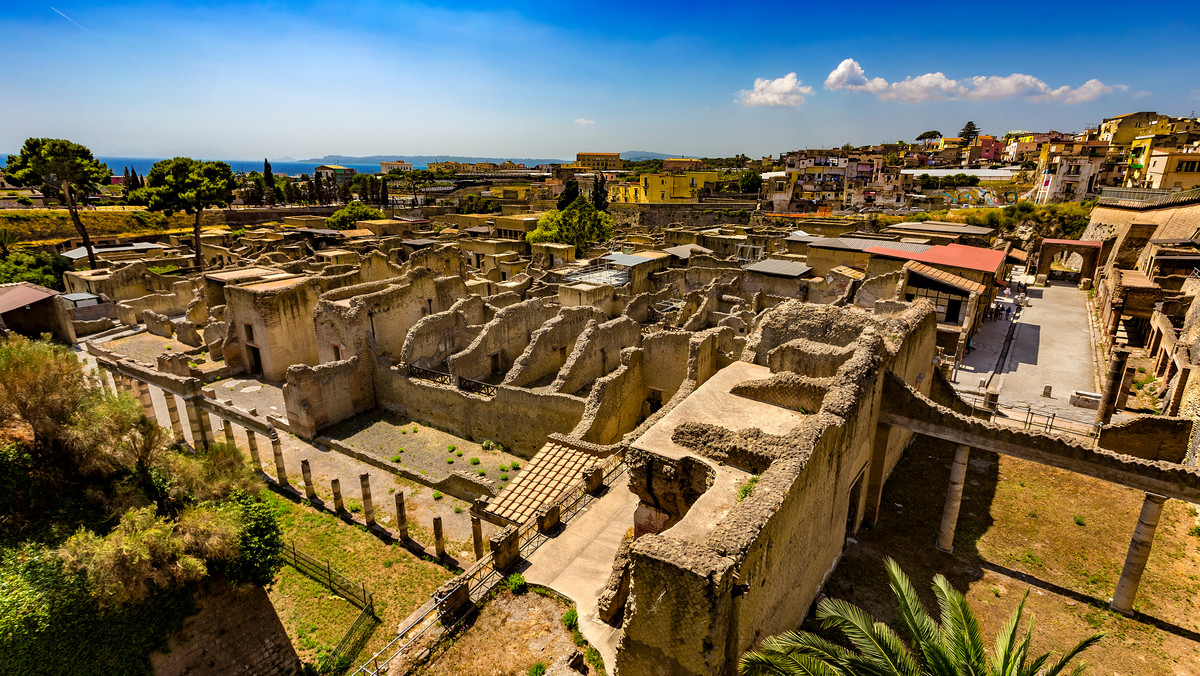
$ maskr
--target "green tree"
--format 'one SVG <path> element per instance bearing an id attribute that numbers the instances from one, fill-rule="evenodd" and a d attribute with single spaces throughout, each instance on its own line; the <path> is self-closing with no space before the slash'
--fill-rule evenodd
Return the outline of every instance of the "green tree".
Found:
<path id="1" fill-rule="evenodd" d="M 263 180 L 264 192 L 264 198 L 267 204 L 275 204 L 277 200 L 276 184 L 271 165 L 265 158 L 264 160 Z"/>
<path id="2" fill-rule="evenodd" d="M 27 138 L 18 156 L 9 155 L 5 171 L 6 181 L 18 186 L 45 186 L 60 194 L 88 255 L 90 269 L 96 269 L 97 263 L 89 234 L 78 213 L 78 201 L 91 193 L 99 190 L 101 185 L 112 173 L 106 165 L 95 159 L 91 151 L 84 146 L 67 140 L 44 138 Z"/>
<path id="3" fill-rule="evenodd" d="M 762 185 L 762 179 L 760 173 L 750 170 L 746 170 L 739 173 L 738 178 L 738 190 L 742 193 L 758 193 Z"/>
<path id="4" fill-rule="evenodd" d="M 573 177 L 565 182 L 563 192 L 559 195 L 556 206 L 557 210 L 562 211 L 575 201 L 580 194 L 578 182 Z"/>
<path id="5" fill-rule="evenodd" d="M 960 131 L 958 136 L 961 138 L 963 146 L 970 146 L 974 140 L 978 137 L 980 133 L 979 129 L 973 121 L 968 121 Z"/>
<path id="6" fill-rule="evenodd" d="M 938 131 L 934 130 L 930 130 L 924 132 L 917 136 L 915 140 L 922 142 L 930 143 L 939 139 L 942 138 L 942 134 Z"/>
<path id="7" fill-rule="evenodd" d="M 195 217 L 193 228 L 196 267 L 203 268 L 204 262 L 200 242 L 200 235 L 203 210 L 210 207 L 225 207 L 232 201 L 235 182 L 229 164 L 219 161 L 201 161 L 183 157 L 156 162 L 147 177 L 146 186 L 134 192 L 130 199 L 138 203 L 147 205 L 150 211 L 160 211 L 169 216 L 178 210 Z"/>
<path id="8" fill-rule="evenodd" d="M 842 147 L 841 145 L 841 150 L 848 152 L 852 151 L 856 148 L 850 143 L 845 143 Z"/>
<path id="9" fill-rule="evenodd" d="M 527 242 L 532 243 L 550 242 L 574 245 L 578 254 L 582 252 L 588 245 L 610 239 L 613 234 L 613 218 L 607 214 L 597 210 L 590 200 L 580 194 L 564 210 L 552 210 L 540 219 L 536 229 L 526 235 Z"/>
<path id="10" fill-rule="evenodd" d="M 7 260 L 13 247 L 21 240 L 11 229 L 3 226 L 0 230 L 0 260 Z"/>
<path id="11" fill-rule="evenodd" d="M 0 261 L 0 283 L 29 282 L 60 291 L 64 290 L 63 273 L 73 268 L 69 260 L 55 253 L 44 251 L 23 249 L 14 251 Z"/>
<path id="12" fill-rule="evenodd" d="M 382 212 L 367 206 L 360 201 L 355 200 L 350 202 L 344 207 L 340 209 L 326 219 L 326 223 L 330 228 L 342 230 L 353 228 L 358 221 L 365 220 L 376 220 L 386 218 Z"/>
<path id="13" fill-rule="evenodd" d="M 1025 603 L 1025 598 L 997 636 L 991 653 L 985 646 L 976 614 L 941 574 L 934 578 L 933 590 L 938 600 L 941 622 L 935 621 L 924 608 L 911 584 L 894 560 L 886 559 L 891 590 L 899 602 L 899 613 L 910 640 L 910 648 L 892 629 L 853 604 L 827 598 L 818 605 L 817 618 L 827 629 L 838 629 L 851 641 L 852 650 L 808 632 L 789 632 L 763 640 L 759 650 L 742 655 L 738 671 L 747 676 L 782 676 L 791 674 L 813 676 L 1059 676 L 1079 654 L 1096 644 L 1104 634 L 1095 634 L 1078 643 L 1053 664 L 1049 652 L 1035 658 L 1030 657 L 1033 621 L 1029 622 L 1023 636 L 1019 634 Z M 1080 675 L 1085 666 L 1077 664 L 1068 674 Z"/>
<path id="14" fill-rule="evenodd" d="M 609 202 L 608 203 L 607 181 L 603 172 L 596 172 L 593 185 L 592 196 L 592 203 L 598 211 L 606 212 Z"/>

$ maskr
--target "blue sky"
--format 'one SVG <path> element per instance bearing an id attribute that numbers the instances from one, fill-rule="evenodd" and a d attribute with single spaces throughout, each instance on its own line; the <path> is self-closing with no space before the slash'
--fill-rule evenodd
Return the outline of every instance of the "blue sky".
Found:
<path id="1" fill-rule="evenodd" d="M 0 150 L 15 151 L 26 136 L 70 137 L 103 155 L 304 158 L 324 155 L 439 154 L 567 158 L 579 151 L 647 150 L 694 155 L 773 154 L 801 147 L 911 139 L 928 128 L 952 135 L 970 118 L 989 134 L 1015 129 L 1077 130 L 1102 118 L 1142 109 L 1183 116 L 1200 109 L 1200 57 L 1194 50 L 1200 15 L 1191 3 L 1158 3 L 1152 11 L 1133 11 L 1127 3 L 970 9 L 968 3 L 772 3 L 771 9 L 727 3 L 674 4 L 650 2 L 434 5 L 360 0 L 353 3 L 129 2 L 40 4 L 16 0 L 0 14 L 5 56 L 0 113 Z"/>

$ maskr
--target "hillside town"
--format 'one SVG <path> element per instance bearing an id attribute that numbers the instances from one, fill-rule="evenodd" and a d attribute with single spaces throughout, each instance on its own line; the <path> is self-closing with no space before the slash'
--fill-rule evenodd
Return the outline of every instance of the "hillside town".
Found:
<path id="1" fill-rule="evenodd" d="M 233 172 L 227 163 L 177 158 L 119 174 L 70 141 L 30 138 L 4 169 L 0 240 L 11 281 L 0 286 L 5 422 L 34 448 L 82 449 L 80 419 L 96 401 L 129 402 L 109 446 L 105 484 L 80 498 L 123 516 L 111 534 L 70 537 L 63 565 L 102 586 L 99 617 L 182 593 L 190 607 L 134 658 L 154 673 L 483 673 L 473 654 L 528 616 L 550 618 L 515 635 L 504 673 L 735 674 L 780 645 L 775 638 L 832 614 L 831 597 L 877 607 L 888 600 L 883 560 L 951 578 L 983 612 L 1007 616 L 1022 593 L 1061 632 L 1044 649 L 1061 653 L 1076 643 L 1115 659 L 1117 673 L 1197 673 L 1197 526 L 1200 369 L 1200 120 L 1140 112 L 1115 116 L 1079 133 L 1017 131 L 987 136 L 969 121 L 956 138 L 925 131 L 912 142 L 786 151 L 772 157 L 625 159 L 617 152 L 579 152 L 574 162 L 530 167 L 513 162 L 382 162 L 373 175 L 330 163 L 300 175 Z M 278 543 L 258 577 L 168 578 L 109 558 L 104 546 L 135 548 L 135 510 L 185 486 L 182 457 L 211 473 L 178 502 L 180 547 L 212 575 L 233 565 L 218 553 L 219 527 L 195 525 L 194 510 L 261 490 Z M 6 529 L 34 542 L 34 525 L 53 518 L 41 477 L 4 499 Z M 64 368 L 88 396 L 60 412 L 36 374 Z M 41 650 L 47 638 L 28 626 L 4 639 L 13 661 Z M 96 465 L 77 460 L 59 481 L 98 481 Z M 137 463 L 120 468 L 119 439 L 142 439 Z M 158 548 L 145 565 L 188 569 Z M 1133 649 L 1098 633 L 1143 633 Z M 5 482 L 24 465 L 5 459 Z M 128 483 L 149 471 L 158 483 Z"/>

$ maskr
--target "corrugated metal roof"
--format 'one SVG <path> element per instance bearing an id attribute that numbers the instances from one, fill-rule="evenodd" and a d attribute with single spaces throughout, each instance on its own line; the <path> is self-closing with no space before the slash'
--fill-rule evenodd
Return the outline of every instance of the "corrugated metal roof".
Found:
<path id="1" fill-rule="evenodd" d="M 927 278 L 949 285 L 969 293 L 982 294 L 986 288 L 983 284 L 957 275 L 937 269 L 925 264 L 909 261 L 904 267 L 915 273 Z"/>
<path id="2" fill-rule="evenodd" d="M 98 255 L 105 253 L 131 251 L 139 251 L 162 248 L 163 249 L 168 248 L 166 245 L 148 242 L 137 242 L 126 245 L 93 246 L 93 251 Z M 77 260 L 87 257 L 86 247 L 81 246 L 60 254 L 68 259 Z"/>
<path id="3" fill-rule="evenodd" d="M 996 273 L 1005 258 L 1005 253 L 1000 250 L 956 244 L 942 245 L 931 247 L 924 251 L 916 252 L 902 249 L 891 242 L 885 242 L 866 250 L 871 254 L 921 262 L 934 265 L 940 265 Z"/>
<path id="4" fill-rule="evenodd" d="M 931 245 L 888 240 L 848 237 L 840 237 L 836 238 L 819 238 L 808 242 L 810 247 L 858 251 L 866 251 L 873 247 L 886 247 L 914 253 L 920 253 L 930 249 Z"/>
<path id="5" fill-rule="evenodd" d="M 31 283 L 21 282 L 15 284 L 0 286 L 0 313 L 5 313 L 45 299 L 57 295 L 57 292 Z"/>
<path id="6" fill-rule="evenodd" d="M 793 261 L 778 259 L 766 259 L 757 262 L 746 267 L 745 270 L 769 275 L 798 278 L 806 274 L 813 269 L 811 266 L 797 261 Z"/>
<path id="7" fill-rule="evenodd" d="M 929 232 L 948 233 L 968 235 L 986 235 L 995 232 L 994 228 L 936 221 L 927 221 L 925 222 L 903 222 L 890 226 L 888 230 L 908 230 L 922 232 Z"/>
<path id="8" fill-rule="evenodd" d="M 631 267 L 652 262 L 652 259 L 634 255 L 614 252 L 603 256 L 602 259 L 611 263 L 627 267 Z"/>

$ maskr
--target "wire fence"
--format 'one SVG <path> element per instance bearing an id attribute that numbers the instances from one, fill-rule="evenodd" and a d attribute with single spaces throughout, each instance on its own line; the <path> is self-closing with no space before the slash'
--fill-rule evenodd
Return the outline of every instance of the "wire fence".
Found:
<path id="1" fill-rule="evenodd" d="M 331 653 L 322 660 L 321 670 L 339 673 L 349 668 L 353 659 L 362 648 L 380 622 L 375 610 L 373 595 L 360 583 L 355 583 L 335 569 L 327 562 L 323 562 L 298 549 L 293 542 L 287 544 L 283 551 L 284 561 L 298 571 L 330 589 L 335 594 L 347 600 L 360 609 L 360 613 Z"/>
<path id="2" fill-rule="evenodd" d="M 439 623 L 438 607 L 445 600 L 435 595 L 401 631 L 396 637 L 354 672 L 354 676 L 361 674 L 376 676 L 387 673 L 392 663 L 409 652 L 418 641 L 428 636 L 425 643 L 413 657 L 420 658 L 431 653 L 441 635 L 452 628 Z M 479 603 L 504 580 L 504 573 L 496 568 L 492 551 L 488 553 L 458 577 L 459 581 L 467 584 L 472 603 Z M 579 481 L 565 494 L 555 501 L 560 507 L 560 520 L 564 525 L 597 497 L 587 491 L 585 482 Z M 535 517 L 518 526 L 518 545 L 522 559 L 526 558 L 550 538 L 539 530 Z M 605 485 L 610 486 L 625 469 L 622 453 L 618 452 L 607 457 L 602 464 Z M 430 634 L 431 630 L 438 633 L 436 638 Z"/>
<path id="3" fill-rule="evenodd" d="M 984 397 L 972 393 L 959 391 L 956 395 L 974 407 L 977 416 L 990 422 L 1020 428 L 1024 430 L 1065 433 L 1097 439 L 1099 434 L 1100 425 L 1092 421 L 1078 420 L 1061 416 L 1055 412 L 1044 412 L 1036 410 L 1027 405 L 1019 406 L 1001 405 L 997 403 L 988 403 Z"/>

